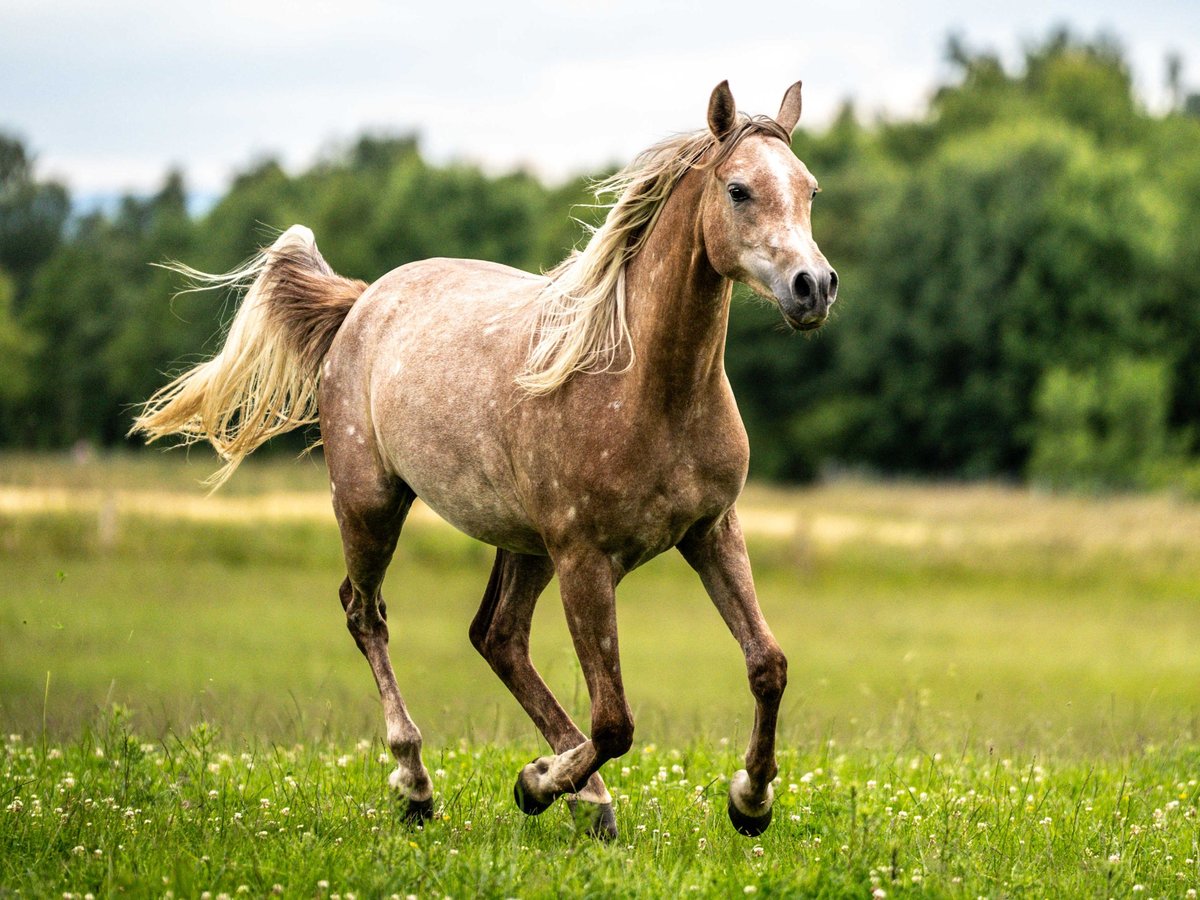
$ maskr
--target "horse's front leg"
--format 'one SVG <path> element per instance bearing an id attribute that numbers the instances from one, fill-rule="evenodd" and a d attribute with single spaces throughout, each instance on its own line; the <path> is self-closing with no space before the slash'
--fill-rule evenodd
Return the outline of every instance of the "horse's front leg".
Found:
<path id="1" fill-rule="evenodd" d="M 786 659 L 761 613 L 755 592 L 744 540 L 735 510 L 731 508 L 720 520 L 693 530 L 679 546 L 681 553 L 699 575 L 707 591 L 744 653 L 751 690 L 756 702 L 755 721 L 746 756 L 746 768 L 737 772 L 730 785 L 728 813 L 735 829 L 744 835 L 755 836 L 765 831 L 771 821 L 773 797 L 771 782 L 777 774 L 775 755 L 775 736 L 779 704 L 786 684 Z"/>
<path id="2" fill-rule="evenodd" d="M 608 760 L 623 755 L 631 747 L 634 724 L 625 696 L 620 671 L 615 604 L 616 575 L 611 561 L 605 554 L 592 552 L 556 554 L 555 561 L 568 626 L 588 689 L 591 702 L 591 738 L 566 751 L 537 759 L 522 769 L 514 790 L 518 803 L 526 812 L 539 812 L 563 794 L 573 794 L 584 790 L 590 777 Z"/>

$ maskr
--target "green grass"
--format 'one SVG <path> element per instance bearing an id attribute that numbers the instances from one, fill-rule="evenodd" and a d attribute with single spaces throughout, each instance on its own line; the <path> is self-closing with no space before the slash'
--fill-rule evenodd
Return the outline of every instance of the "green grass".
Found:
<path id="1" fill-rule="evenodd" d="M 9 735 L 0 790 L 0 896 L 87 894 L 264 895 L 279 883 L 287 896 L 486 896 L 739 894 L 748 886 L 761 894 L 1027 896 L 1173 896 L 1200 885 L 1196 779 L 1200 774 L 1200 507 L 1163 498 L 1062 499 L 991 487 L 837 484 L 804 491 L 750 490 L 743 505 L 761 603 L 791 663 L 781 725 L 779 798 L 773 828 L 756 841 L 735 835 L 724 817 L 725 783 L 747 738 L 752 712 L 741 656 L 687 566 L 670 554 L 630 576 L 618 592 L 623 672 L 638 725 L 633 752 L 603 770 L 617 801 L 621 838 L 611 847 L 578 839 L 563 807 L 526 821 L 510 799 L 515 772 L 545 746 L 465 637 L 490 568 L 490 551 L 422 515 L 409 522 L 386 585 L 397 677 L 424 736 L 442 818 L 420 832 L 400 826 L 380 761 L 380 715 L 371 675 L 345 630 L 335 590 L 344 573 L 318 461 L 252 461 L 211 501 L 194 483 L 211 469 L 207 460 L 142 455 L 80 462 L 33 457 L 0 457 L 0 728 Z M 586 696 L 553 588 L 535 616 L 533 657 L 568 709 L 586 723 Z"/>
<path id="2" fill-rule="evenodd" d="M 4 748 L 0 877 L 4 894 L 184 897 L 229 895 L 482 897 L 631 896 L 871 896 L 872 892 L 940 896 L 1131 896 L 1182 896 L 1197 884 L 1197 779 L 1200 754 L 1176 748 L 1102 763 L 839 749 L 838 745 L 785 750 L 774 824 L 760 839 L 741 838 L 725 822 L 726 776 L 738 764 L 732 749 L 692 744 L 673 750 L 642 746 L 609 768 L 623 833 L 611 846 L 579 837 L 562 803 L 536 818 L 523 817 L 511 802 L 511 778 L 527 757 L 519 748 L 463 741 L 428 753 L 439 787 L 437 819 L 419 830 L 400 824 L 396 802 L 382 786 L 389 766 L 378 742 L 279 745 L 230 738 L 204 726 L 151 743 L 132 733 L 120 711 L 66 746 L 10 739 Z"/>

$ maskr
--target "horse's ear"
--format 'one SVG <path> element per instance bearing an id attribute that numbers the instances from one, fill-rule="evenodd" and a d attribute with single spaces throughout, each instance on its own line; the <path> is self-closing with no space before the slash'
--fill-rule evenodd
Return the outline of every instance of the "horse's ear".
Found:
<path id="1" fill-rule="evenodd" d="M 711 131 L 718 140 L 724 139 L 732 129 L 736 119 L 736 107 L 727 79 L 716 86 L 711 95 L 708 110 L 708 124 Z"/>
<path id="2" fill-rule="evenodd" d="M 801 95 L 802 81 L 796 81 L 785 93 L 779 112 L 776 117 L 776 121 L 786 132 L 791 133 L 799 120 L 801 112 Z"/>

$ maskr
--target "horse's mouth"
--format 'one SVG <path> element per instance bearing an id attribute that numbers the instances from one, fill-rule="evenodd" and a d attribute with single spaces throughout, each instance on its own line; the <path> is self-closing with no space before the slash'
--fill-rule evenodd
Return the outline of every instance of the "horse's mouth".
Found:
<path id="1" fill-rule="evenodd" d="M 784 312 L 784 318 L 787 323 L 794 331 L 809 332 L 817 330 L 825 323 L 827 316 L 806 316 L 803 318 L 796 318 Z"/>

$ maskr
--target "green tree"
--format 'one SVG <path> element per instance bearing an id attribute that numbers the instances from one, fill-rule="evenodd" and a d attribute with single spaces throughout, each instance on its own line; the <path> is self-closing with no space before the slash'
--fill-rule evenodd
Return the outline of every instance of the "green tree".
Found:
<path id="1" fill-rule="evenodd" d="M 37 340 L 19 325 L 14 314 L 15 287 L 12 280 L 0 269 L 0 426 L 4 420 L 3 410 L 8 409 L 27 395 L 31 386 L 30 364 L 38 347 Z M 6 443 L 7 434 L 0 433 L 0 445 Z"/>
<path id="2" fill-rule="evenodd" d="M 1089 490 L 1146 488 L 1156 486 L 1184 470 L 1183 437 L 1172 432 L 1168 422 L 1171 370 L 1164 360 L 1118 356 L 1099 367 L 1078 371 L 1056 366 L 1045 373 L 1035 396 L 1034 444 L 1027 472 L 1033 481 L 1054 487 Z"/>
<path id="3" fill-rule="evenodd" d="M 18 298 L 23 295 L 37 268 L 51 256 L 60 242 L 70 207 L 67 191 L 62 185 L 52 182 L 39 182 L 34 179 L 33 164 L 23 144 L 15 138 L 0 132 L 0 268 L 7 270 L 16 283 Z"/>

